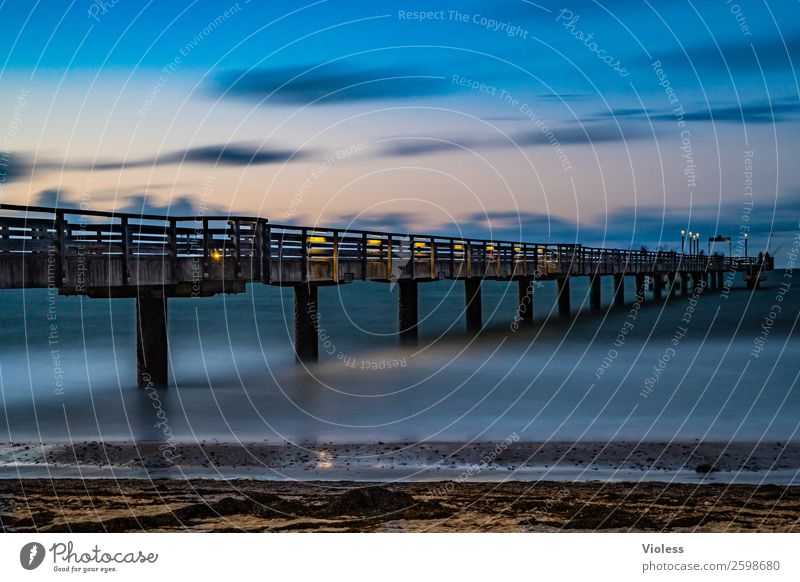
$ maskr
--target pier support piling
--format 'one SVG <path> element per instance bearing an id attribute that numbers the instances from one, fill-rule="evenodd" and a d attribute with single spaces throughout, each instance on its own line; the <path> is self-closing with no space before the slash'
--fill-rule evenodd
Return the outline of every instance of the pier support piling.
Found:
<path id="1" fill-rule="evenodd" d="M 468 278 L 464 280 L 465 286 L 465 305 L 467 329 L 470 331 L 479 331 L 482 327 L 481 281 L 479 278 Z"/>
<path id="2" fill-rule="evenodd" d="M 661 300 L 664 282 L 663 279 L 663 275 L 659 273 L 655 273 L 652 275 L 653 283 L 653 295 L 655 300 Z"/>
<path id="3" fill-rule="evenodd" d="M 521 278 L 518 283 L 519 287 L 517 320 L 524 323 L 533 323 L 533 297 L 534 293 L 532 280 L 528 278 Z"/>
<path id="4" fill-rule="evenodd" d="M 622 307 L 625 305 L 624 290 L 624 274 L 613 274 L 614 282 L 614 287 L 615 291 L 614 296 L 614 303 L 616 307 Z"/>
<path id="5" fill-rule="evenodd" d="M 682 296 L 686 296 L 688 293 L 688 273 L 685 272 L 680 274 L 680 287 Z"/>
<path id="6" fill-rule="evenodd" d="M 702 289 L 704 281 L 703 280 L 702 274 L 698 272 L 694 272 L 692 275 L 692 280 L 693 294 L 697 290 Z"/>
<path id="7" fill-rule="evenodd" d="M 298 362 L 315 362 L 318 358 L 318 286 L 306 283 L 294 284 L 295 304 L 295 356 Z"/>
<path id="8" fill-rule="evenodd" d="M 590 278 L 590 310 L 595 311 L 601 310 L 601 287 L 602 277 L 599 275 L 595 275 Z"/>
<path id="9" fill-rule="evenodd" d="M 571 311 L 570 302 L 570 280 L 569 276 L 557 279 L 558 303 L 558 312 L 560 317 L 569 317 Z"/>
<path id="10" fill-rule="evenodd" d="M 668 275 L 669 291 L 670 296 L 676 296 L 678 291 L 678 282 L 677 277 L 678 277 L 677 273 L 672 273 Z"/>
<path id="11" fill-rule="evenodd" d="M 646 297 L 646 293 L 645 276 L 641 274 L 638 274 L 635 276 L 636 292 L 637 297 L 642 297 L 642 301 Z"/>
<path id="12" fill-rule="evenodd" d="M 139 387 L 145 388 L 152 387 L 166 387 L 168 383 L 168 349 L 167 326 L 167 299 L 161 290 L 154 292 L 142 289 L 136 300 L 137 352 L 137 379 Z"/>
<path id="13" fill-rule="evenodd" d="M 399 292 L 398 312 L 399 318 L 399 334 L 400 342 L 406 344 L 413 344 L 417 342 L 418 338 L 418 285 L 417 281 L 409 280 L 400 280 L 398 284 Z"/>

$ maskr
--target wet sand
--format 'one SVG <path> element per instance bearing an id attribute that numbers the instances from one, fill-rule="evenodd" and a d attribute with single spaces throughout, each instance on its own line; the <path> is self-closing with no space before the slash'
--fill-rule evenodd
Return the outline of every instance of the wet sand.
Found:
<path id="1" fill-rule="evenodd" d="M 800 443 L 763 442 L 759 443 L 631 443 L 623 442 L 601 443 L 526 443 L 509 438 L 498 443 L 446 443 L 300 444 L 228 443 L 204 442 L 193 444 L 84 442 L 71 445 L 46 445 L 17 443 L 0 446 L 0 477 L 95 478 L 232 478 L 314 480 L 391 481 L 426 481 L 451 479 L 459 481 L 548 480 L 662 481 L 695 483 L 699 480 L 759 484 L 800 485 Z"/>
<path id="2" fill-rule="evenodd" d="M 287 445 L 214 443 L 184 444 L 86 442 L 69 445 L 9 444 L 0 447 L 0 523 L 7 532 L 200 531 L 354 531 L 509 532 L 532 531 L 795 531 L 800 525 L 800 443 L 525 443 L 508 440 L 500 443 L 402 443 Z"/>
<path id="3" fill-rule="evenodd" d="M 443 482 L 381 484 L 237 480 L 230 481 L 198 480 L 36 480 L 0 480 L 0 523 L 6 532 L 119 532 L 158 531 L 261 532 L 551 532 L 555 531 L 790 532 L 798 530 L 800 515 L 800 487 L 634 483 L 577 483 L 547 482 L 465 483 Z"/>

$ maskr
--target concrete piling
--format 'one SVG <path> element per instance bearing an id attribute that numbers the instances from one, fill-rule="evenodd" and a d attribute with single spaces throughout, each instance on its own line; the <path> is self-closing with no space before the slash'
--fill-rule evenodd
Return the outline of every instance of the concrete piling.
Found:
<path id="1" fill-rule="evenodd" d="M 295 306 L 295 357 L 300 362 L 312 362 L 317 361 L 319 344 L 318 331 L 319 324 L 318 317 L 318 286 L 307 283 L 294 284 Z"/>
<path id="2" fill-rule="evenodd" d="M 482 327 L 481 281 L 480 279 L 474 278 L 468 278 L 464 280 L 465 288 L 465 305 L 467 329 L 470 331 L 479 331 Z"/>
<path id="3" fill-rule="evenodd" d="M 521 278 L 518 282 L 519 287 L 518 302 L 518 316 L 519 320 L 525 323 L 532 323 L 533 319 L 533 297 L 534 293 L 532 280 L 528 278 Z"/>
<path id="4" fill-rule="evenodd" d="M 614 287 L 615 291 L 614 296 L 614 303 L 616 307 L 623 307 L 625 303 L 624 294 L 624 274 L 613 274 L 614 282 Z"/>
<path id="5" fill-rule="evenodd" d="M 571 311 L 570 302 L 570 280 L 569 276 L 557 279 L 558 303 L 558 312 L 560 317 L 568 317 Z"/>
<path id="6" fill-rule="evenodd" d="M 601 310 L 602 297 L 601 296 L 601 286 L 602 278 L 600 275 L 596 275 L 590 278 L 590 309 L 593 311 L 597 311 Z"/>
<path id="7" fill-rule="evenodd" d="M 160 290 L 156 291 L 142 289 L 136 300 L 137 352 L 137 377 L 138 385 L 143 388 L 154 387 L 166 387 L 168 383 L 168 348 L 167 325 L 167 299 Z"/>
<path id="8" fill-rule="evenodd" d="M 398 309 L 399 323 L 399 335 L 401 343 L 410 344 L 416 343 L 418 339 L 418 285 L 417 281 L 411 280 L 401 280 L 398 282 L 399 294 Z"/>

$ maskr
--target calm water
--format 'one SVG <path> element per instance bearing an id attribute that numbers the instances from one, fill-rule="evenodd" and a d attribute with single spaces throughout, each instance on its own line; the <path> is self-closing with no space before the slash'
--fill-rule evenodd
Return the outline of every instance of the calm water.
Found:
<path id="1" fill-rule="evenodd" d="M 719 293 L 704 294 L 691 314 L 688 300 L 678 296 L 659 306 L 649 300 L 641 310 L 631 312 L 633 280 L 626 281 L 629 305 L 624 309 L 582 317 L 573 325 L 554 319 L 555 285 L 546 282 L 535 293 L 536 325 L 513 332 L 510 326 L 517 307 L 517 283 L 485 282 L 482 305 L 488 329 L 475 338 L 463 332 L 463 283 L 446 281 L 420 285 L 421 337 L 416 350 L 396 347 L 396 289 L 379 283 L 360 283 L 320 289 L 321 334 L 325 334 L 320 364 L 304 368 L 292 361 L 292 290 L 257 285 L 240 295 L 170 300 L 169 315 L 173 386 L 154 395 L 135 386 L 134 301 L 58 297 L 52 310 L 46 291 L 2 291 L 0 373 L 3 413 L 0 417 L 0 441 L 163 440 L 165 425 L 179 440 L 333 442 L 501 440 L 515 433 L 524 441 L 557 440 L 798 440 L 800 397 L 796 384 L 800 361 L 795 325 L 800 306 L 796 289 L 782 295 L 781 312 L 770 317 L 782 273 L 775 272 L 765 288 L 752 294 L 739 284 L 727 297 Z M 578 308 L 585 298 L 586 279 L 575 279 L 572 286 L 573 306 Z M 770 331 L 758 358 L 751 353 L 763 326 Z M 63 390 L 58 389 L 54 363 L 63 369 Z M 610 276 L 603 291 L 606 304 L 611 296 Z"/>

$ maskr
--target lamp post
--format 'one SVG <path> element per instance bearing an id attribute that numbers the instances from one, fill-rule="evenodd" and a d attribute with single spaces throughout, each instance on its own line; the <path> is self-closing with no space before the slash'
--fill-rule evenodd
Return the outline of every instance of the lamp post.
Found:
<path id="1" fill-rule="evenodd" d="M 748 233 L 745 233 L 744 236 L 744 241 L 745 259 L 749 258 L 748 257 Z"/>
<path id="2" fill-rule="evenodd" d="M 690 230 L 689 233 L 689 253 L 691 256 L 692 252 L 692 246 L 693 234 Z"/>
<path id="3" fill-rule="evenodd" d="M 682 256 L 684 254 L 685 244 L 685 229 L 681 229 L 681 252 Z"/>

